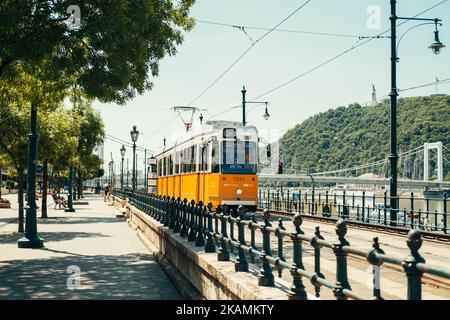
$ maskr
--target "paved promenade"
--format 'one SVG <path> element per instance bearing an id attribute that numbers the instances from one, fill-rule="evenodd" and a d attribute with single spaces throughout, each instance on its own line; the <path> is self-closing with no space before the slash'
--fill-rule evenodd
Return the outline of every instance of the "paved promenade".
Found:
<path id="1" fill-rule="evenodd" d="M 135 234 L 128 226 L 125 221 L 114 216 L 112 207 L 103 202 L 103 199 L 96 195 L 88 194 L 85 199 L 90 204 L 75 206 L 76 213 L 67 213 L 62 210 L 54 209 L 53 201 L 49 196 L 48 219 L 38 218 L 38 233 L 44 239 L 45 249 L 19 249 L 16 242 L 22 235 L 17 233 L 17 195 L 5 196 L 12 200 L 13 209 L 0 209 L 0 299 L 181 299 L 181 296 Z"/>

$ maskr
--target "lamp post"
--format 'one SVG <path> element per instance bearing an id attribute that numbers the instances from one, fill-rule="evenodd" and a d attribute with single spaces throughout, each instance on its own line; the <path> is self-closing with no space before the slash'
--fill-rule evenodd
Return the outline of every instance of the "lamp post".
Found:
<path id="1" fill-rule="evenodd" d="M 124 158 L 126 151 L 124 144 L 120 150 L 121 156 L 122 157 L 121 160 L 121 187 L 123 190 L 124 184 L 124 177 L 123 173 L 124 165 Z"/>
<path id="2" fill-rule="evenodd" d="M 128 189 L 129 187 L 129 160 L 127 156 L 127 172 L 126 185 Z"/>
<path id="3" fill-rule="evenodd" d="M 37 209 L 36 200 L 36 175 L 37 153 L 37 104 L 33 101 L 31 105 L 30 133 L 28 134 L 29 138 L 28 170 L 27 204 L 25 207 L 26 211 L 25 230 L 25 236 L 18 240 L 18 248 L 40 248 L 44 246 L 43 241 L 37 234 L 37 226 L 36 213 Z"/>
<path id="4" fill-rule="evenodd" d="M 144 184 L 146 192 L 147 192 L 148 187 L 147 184 L 147 149 L 145 149 L 144 152 L 144 177 L 145 179 Z"/>
<path id="5" fill-rule="evenodd" d="M 391 119 L 390 123 L 391 127 L 390 152 L 389 158 L 390 162 L 390 218 L 390 224 L 394 226 L 396 225 L 398 205 L 397 192 L 397 165 L 398 161 L 397 142 L 397 99 L 398 95 L 397 80 L 397 64 L 399 61 L 397 54 L 398 50 L 397 35 L 397 20 L 410 20 L 434 22 L 436 27 L 435 32 L 435 38 L 433 43 L 429 47 L 435 54 L 439 54 L 441 49 L 445 47 L 440 41 L 439 38 L 438 23 L 442 20 L 438 19 L 434 19 L 399 17 L 397 16 L 396 7 L 397 0 L 390 0 L 391 10 L 391 17 L 390 15 L 391 26 L 391 91 L 389 95 L 391 102 Z M 412 28 L 405 32 L 405 34 L 412 29 Z M 401 40 L 404 34 L 400 39 Z"/>
<path id="6" fill-rule="evenodd" d="M 72 186 L 74 173 L 74 169 L 73 165 L 70 165 L 69 172 L 68 192 L 68 207 L 63 211 L 68 212 L 75 212 L 75 210 L 73 207 L 73 199 Z"/>
<path id="7" fill-rule="evenodd" d="M 268 106 L 269 102 L 268 102 L 246 101 L 246 90 L 244 85 L 243 88 L 241 92 L 242 94 L 242 125 L 245 126 L 246 126 L 247 123 L 246 118 L 246 105 L 249 104 L 264 104 L 265 106 L 265 113 L 263 116 L 265 120 L 268 120 L 270 118 L 270 114 L 268 112 Z"/>
<path id="8" fill-rule="evenodd" d="M 72 199 L 77 199 L 77 168 L 75 165 L 73 168 L 72 185 L 73 186 L 72 191 Z"/>
<path id="9" fill-rule="evenodd" d="M 136 126 L 133 126 L 133 130 L 131 132 L 130 130 L 131 139 L 133 143 L 133 163 L 132 182 L 132 190 L 135 191 L 136 191 L 137 187 L 136 174 L 136 143 L 139 136 L 139 132 L 136 128 Z"/>

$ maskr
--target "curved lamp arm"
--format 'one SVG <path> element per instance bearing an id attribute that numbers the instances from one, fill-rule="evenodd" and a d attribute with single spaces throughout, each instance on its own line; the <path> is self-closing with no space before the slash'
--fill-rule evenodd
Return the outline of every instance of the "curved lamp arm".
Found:
<path id="1" fill-rule="evenodd" d="M 396 52 L 398 56 L 398 54 L 399 46 L 401 41 L 406 34 L 410 31 L 416 28 L 421 26 L 433 24 L 437 26 L 437 25 L 442 26 L 442 23 L 432 22 L 426 22 L 428 23 L 423 23 L 413 26 L 404 32 L 399 39 L 397 43 Z"/>

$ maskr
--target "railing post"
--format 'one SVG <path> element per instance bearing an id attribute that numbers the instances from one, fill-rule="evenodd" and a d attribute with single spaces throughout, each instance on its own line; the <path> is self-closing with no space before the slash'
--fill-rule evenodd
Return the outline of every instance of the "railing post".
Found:
<path id="1" fill-rule="evenodd" d="M 443 231 L 446 235 L 447 233 L 447 193 L 444 193 L 443 202 Z"/>
<path id="2" fill-rule="evenodd" d="M 179 196 L 176 201 L 175 210 L 176 210 L 175 221 L 173 229 L 174 233 L 180 233 L 181 229 L 182 212 L 181 207 L 181 199 Z"/>
<path id="3" fill-rule="evenodd" d="M 249 224 L 250 231 L 251 237 L 251 249 L 249 253 L 251 261 L 251 263 L 255 263 L 255 255 L 253 251 L 253 250 L 257 250 L 256 245 L 255 229 L 255 225 L 257 225 L 257 223 L 254 212 L 251 215 L 251 221 Z"/>
<path id="4" fill-rule="evenodd" d="M 172 214 L 172 202 L 170 198 L 171 197 L 166 197 L 166 199 L 164 205 L 164 217 L 163 222 L 162 220 L 164 226 L 169 227 L 170 225 L 171 218 Z"/>
<path id="5" fill-rule="evenodd" d="M 171 210 L 170 211 L 170 216 L 169 229 L 175 230 L 174 229 L 174 228 L 176 221 L 177 217 L 176 216 L 177 209 L 176 211 L 176 204 L 175 199 L 176 198 L 172 197 L 170 203 Z"/>
<path id="6" fill-rule="evenodd" d="M 421 233 L 417 230 L 409 230 L 407 244 L 410 250 L 410 255 L 405 258 L 402 265 L 406 273 L 408 282 L 407 289 L 407 300 L 422 300 L 422 292 L 421 283 L 422 273 L 417 267 L 417 263 L 425 263 L 425 259 L 421 257 L 418 251 L 422 245 Z"/>
<path id="7" fill-rule="evenodd" d="M 362 205 L 361 220 L 363 223 L 365 220 L 365 191 L 362 191 Z"/>
<path id="8" fill-rule="evenodd" d="M 318 243 L 318 240 L 324 240 L 323 236 L 321 236 L 320 231 L 320 227 L 316 225 L 315 230 L 315 236 L 311 239 L 310 243 L 311 245 L 314 249 L 314 268 L 315 274 L 311 281 L 315 288 L 315 293 L 316 297 L 320 297 L 320 290 L 321 286 L 317 283 L 317 278 L 324 278 L 324 276 L 321 272 L 320 269 L 320 251 L 322 246 Z"/>
<path id="9" fill-rule="evenodd" d="M 195 201 L 193 200 L 192 199 L 190 205 L 191 203 L 190 209 L 191 217 L 189 227 L 190 228 L 188 236 L 188 241 L 195 241 L 196 239 L 196 221 L 197 211 L 198 207 L 195 206 Z"/>
<path id="10" fill-rule="evenodd" d="M 235 265 L 235 271 L 240 272 L 247 272 L 249 268 L 245 250 L 241 246 L 246 246 L 244 225 L 242 224 L 242 220 L 244 220 L 244 207 L 241 205 L 237 208 L 239 216 L 236 220 L 236 221 L 238 228 L 238 238 L 239 242 L 238 251 L 237 263 Z"/>
<path id="11" fill-rule="evenodd" d="M 283 236 L 281 232 L 287 229 L 283 226 L 282 220 L 280 217 L 278 220 L 278 226 L 275 232 L 275 234 L 278 239 L 278 254 L 276 266 L 278 271 L 278 275 L 280 279 L 282 276 L 283 267 L 279 264 L 279 261 L 286 261 L 286 260 L 283 255 Z"/>
<path id="12" fill-rule="evenodd" d="M 234 253 L 234 248 L 233 241 L 235 241 L 234 232 L 234 218 L 233 220 L 234 214 L 234 210 L 232 209 L 231 208 L 229 214 L 227 217 L 230 227 L 230 237 L 229 235 L 230 241 L 227 243 L 229 243 L 229 247 L 230 253 Z"/>
<path id="13" fill-rule="evenodd" d="M 227 240 L 228 240 L 227 229 L 227 216 L 225 215 L 225 211 L 224 211 L 220 213 L 221 227 L 221 235 L 220 246 L 218 254 L 218 261 L 229 261 L 230 257 L 230 253 L 228 249 Z"/>
<path id="14" fill-rule="evenodd" d="M 214 235 L 213 224 L 212 219 L 213 221 L 212 204 L 210 201 L 207 206 L 207 212 L 204 213 L 207 215 L 208 226 L 206 231 L 206 235 L 207 239 L 205 246 L 205 252 L 209 253 L 216 252 L 216 244 L 213 235 Z M 214 213 L 214 217 L 215 221 L 217 219 Z"/>
<path id="15" fill-rule="evenodd" d="M 302 212 L 301 205 L 302 207 L 302 199 L 301 190 L 299 190 L 298 206 L 298 208 L 297 212 L 300 213 Z"/>
<path id="16" fill-rule="evenodd" d="M 203 217 L 205 213 L 204 210 L 203 203 L 204 202 L 200 201 L 196 210 L 196 213 L 198 222 L 196 226 L 196 231 L 197 231 L 196 235 L 195 244 L 197 246 L 205 246 L 205 241 L 203 231 Z"/>
<path id="17" fill-rule="evenodd" d="M 263 240 L 263 255 L 260 257 L 261 261 L 261 265 L 260 272 L 258 278 L 258 286 L 274 286 L 274 278 L 271 267 L 266 257 L 271 256 L 270 239 L 270 231 L 266 229 L 271 225 L 269 221 L 270 215 L 269 211 L 266 209 L 263 213 L 264 224 L 260 227 L 261 229 Z"/>
<path id="18" fill-rule="evenodd" d="M 285 211 L 290 212 L 292 212 L 291 207 L 290 193 L 288 189 L 287 191 L 287 210 Z"/>
<path id="19" fill-rule="evenodd" d="M 181 237 L 185 237 L 187 236 L 188 228 L 187 224 L 188 222 L 188 210 L 187 199 L 185 198 L 181 206 L 182 214 L 181 225 L 182 223 L 180 234 Z"/>
<path id="20" fill-rule="evenodd" d="M 348 254 L 343 251 L 343 246 L 349 246 L 349 242 L 345 238 L 347 231 L 346 224 L 344 220 L 340 219 L 336 224 L 335 230 L 338 237 L 338 242 L 333 244 L 333 250 L 336 257 L 336 282 L 334 291 L 335 297 L 339 300 L 347 300 L 347 297 L 343 293 L 343 289 L 351 289 L 348 281 L 347 268 L 347 256 Z"/>
<path id="21" fill-rule="evenodd" d="M 302 241 L 299 237 L 299 235 L 303 235 L 305 233 L 301 230 L 302 218 L 298 212 L 293 218 L 293 223 L 295 227 L 295 231 L 291 235 L 291 239 L 293 243 L 293 263 L 290 271 L 293 279 L 293 284 L 290 291 L 288 295 L 289 300 L 307 300 L 307 294 L 302 280 L 302 276 L 296 272 L 299 269 L 304 269 L 302 258 Z"/>
<path id="22" fill-rule="evenodd" d="M 387 225 L 387 191 L 385 191 L 384 194 L 383 200 L 384 204 L 383 215 L 384 215 L 383 220 L 383 224 L 386 225 Z M 393 209 L 392 207 L 391 210 Z"/>
<path id="23" fill-rule="evenodd" d="M 380 272 L 380 267 L 383 263 L 383 261 L 379 261 L 381 260 L 376 257 L 377 254 L 384 254 L 384 251 L 380 249 L 379 240 L 378 242 L 378 237 L 374 237 L 373 239 L 373 243 L 372 245 L 373 249 L 369 254 L 367 258 L 368 262 L 372 264 L 373 270 L 372 268 L 373 278 L 373 295 L 376 301 L 377 300 L 384 300 L 381 296 L 381 288 L 380 277 L 381 279 Z"/>

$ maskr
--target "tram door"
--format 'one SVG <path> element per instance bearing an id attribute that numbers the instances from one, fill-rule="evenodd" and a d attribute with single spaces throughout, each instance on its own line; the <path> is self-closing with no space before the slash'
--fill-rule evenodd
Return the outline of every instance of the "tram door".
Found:
<path id="1" fill-rule="evenodd" d="M 207 182 L 206 184 L 206 179 L 208 168 L 208 160 L 207 162 L 208 156 L 208 145 L 204 145 L 202 148 L 201 156 L 200 179 L 200 200 L 204 202 L 205 205 L 206 203 L 206 192 L 207 192 L 206 188 Z"/>
<path id="2" fill-rule="evenodd" d="M 151 193 L 156 193 L 157 191 L 157 163 L 156 159 L 153 157 L 148 159 L 148 169 L 147 167 L 148 172 L 147 177 L 148 177 L 147 186 L 148 184 L 148 189 L 147 191 Z"/>

